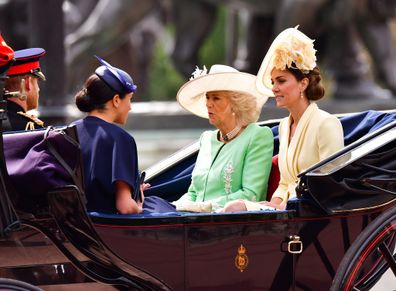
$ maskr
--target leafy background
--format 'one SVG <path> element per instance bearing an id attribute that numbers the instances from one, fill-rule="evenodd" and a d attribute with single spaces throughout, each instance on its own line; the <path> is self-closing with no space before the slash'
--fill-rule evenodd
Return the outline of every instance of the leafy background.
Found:
<path id="1" fill-rule="evenodd" d="M 144 101 L 165 101 L 169 100 L 174 101 L 177 92 L 181 85 L 187 81 L 174 67 L 170 58 L 171 52 L 167 52 L 166 45 L 161 42 L 157 42 L 154 53 L 153 59 L 150 70 L 149 79 L 149 87 L 147 91 L 143 96 L 139 96 L 139 100 Z M 214 30 L 210 34 L 205 41 L 199 52 L 199 62 L 198 64 L 201 68 L 204 64 L 209 69 L 210 66 L 217 63 L 225 63 L 225 27 L 226 23 L 225 18 L 225 9 L 220 7 Z M 332 84 L 331 79 L 325 68 L 321 67 L 323 80 L 326 90 L 326 96 L 331 96 L 332 90 Z M 396 47 L 396 19 L 391 22 L 391 30 L 394 40 L 394 46 Z M 166 32 L 171 39 L 174 34 L 174 28 L 171 23 L 167 25 Z M 363 49 L 362 56 L 370 65 L 371 60 L 368 54 Z"/>
<path id="2" fill-rule="evenodd" d="M 170 53 L 166 51 L 165 43 L 157 42 L 155 49 L 149 77 L 149 87 L 147 93 L 139 98 L 144 101 L 150 100 L 155 101 L 175 100 L 175 97 L 178 90 L 186 81 L 184 77 L 175 69 L 170 58 Z M 207 38 L 204 43 L 199 52 L 199 66 L 205 65 L 209 69 L 210 66 L 217 63 L 225 63 L 225 42 L 224 38 L 225 32 L 225 10 L 220 8 L 214 29 Z M 171 35 L 174 33 L 174 27 L 170 24 L 165 32 Z"/>

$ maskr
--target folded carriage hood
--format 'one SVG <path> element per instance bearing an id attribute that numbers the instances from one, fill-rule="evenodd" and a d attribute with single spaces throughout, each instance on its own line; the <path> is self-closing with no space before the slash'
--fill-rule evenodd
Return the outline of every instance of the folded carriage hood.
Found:
<path id="1" fill-rule="evenodd" d="M 300 183 L 297 189 L 298 195 L 301 197 L 309 196 L 315 200 L 323 210 L 329 214 L 333 214 L 343 212 L 352 212 L 378 208 L 392 203 L 396 203 L 396 120 L 391 122 L 377 130 L 364 136 L 346 147 L 337 153 L 307 170 L 300 175 Z"/>

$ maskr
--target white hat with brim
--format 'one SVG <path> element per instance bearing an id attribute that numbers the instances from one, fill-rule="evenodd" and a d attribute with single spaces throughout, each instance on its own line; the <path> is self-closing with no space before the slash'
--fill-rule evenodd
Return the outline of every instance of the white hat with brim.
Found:
<path id="1" fill-rule="evenodd" d="M 314 50 L 313 45 L 314 40 L 311 39 L 303 33 L 299 31 L 298 26 L 293 28 L 288 28 L 281 32 L 274 40 L 264 58 L 257 75 L 256 83 L 256 87 L 259 92 L 272 98 L 274 95 L 272 91 L 271 73 L 273 68 L 274 68 L 275 52 L 277 49 L 286 43 L 290 43 L 292 42 L 296 43 L 303 44 L 309 47 L 309 50 L 306 51 L 310 53 L 309 58 L 306 58 L 307 62 L 303 64 L 307 66 L 302 69 L 312 70 L 316 65 L 316 59 L 315 54 L 316 50 Z M 293 62 L 296 61 L 292 58 Z"/>
<path id="2" fill-rule="evenodd" d="M 256 88 L 256 76 L 248 73 L 241 72 L 231 67 L 224 65 L 213 65 L 210 69 L 209 74 L 198 76 L 184 84 L 179 90 L 176 99 L 183 108 L 200 117 L 204 118 L 208 118 L 208 112 L 206 106 L 206 93 L 212 91 L 231 91 L 250 95 L 256 98 L 256 107 L 259 112 L 268 97 L 260 93 Z"/>

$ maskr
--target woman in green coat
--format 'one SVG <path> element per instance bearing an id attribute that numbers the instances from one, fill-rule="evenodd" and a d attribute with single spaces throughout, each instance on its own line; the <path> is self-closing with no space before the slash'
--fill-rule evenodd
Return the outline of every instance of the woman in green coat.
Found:
<path id="1" fill-rule="evenodd" d="M 198 70 L 193 73 L 193 78 L 180 89 L 177 95 L 177 100 L 184 108 L 198 116 L 210 119 L 209 123 L 216 127 L 216 130 L 203 132 L 200 139 L 200 149 L 192 175 L 192 181 L 187 193 L 174 203 L 178 210 L 203 212 L 220 211 L 227 202 L 239 199 L 254 201 L 260 201 L 266 198 L 269 174 L 270 174 L 273 149 L 273 138 L 272 131 L 267 127 L 260 127 L 255 123 L 258 119 L 263 105 L 268 98 L 255 89 L 256 76 L 238 71 L 234 68 L 222 65 L 213 65 L 208 73 Z"/>

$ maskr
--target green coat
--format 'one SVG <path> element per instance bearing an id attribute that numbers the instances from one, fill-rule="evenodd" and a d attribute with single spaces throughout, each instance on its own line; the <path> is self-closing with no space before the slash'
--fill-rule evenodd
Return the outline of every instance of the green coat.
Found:
<path id="1" fill-rule="evenodd" d="M 237 199 L 243 199 L 253 201 L 259 201 L 265 199 L 267 191 L 269 174 L 270 174 L 273 149 L 273 135 L 271 129 L 267 127 L 261 127 L 256 124 L 250 124 L 245 129 L 238 137 L 225 144 L 217 140 L 218 130 L 205 132 L 201 135 L 200 144 L 200 149 L 194 169 L 192 173 L 192 181 L 187 193 L 183 195 L 179 201 L 185 199 L 198 202 L 209 201 L 214 205 L 214 210 L 224 206 L 226 202 Z"/>

